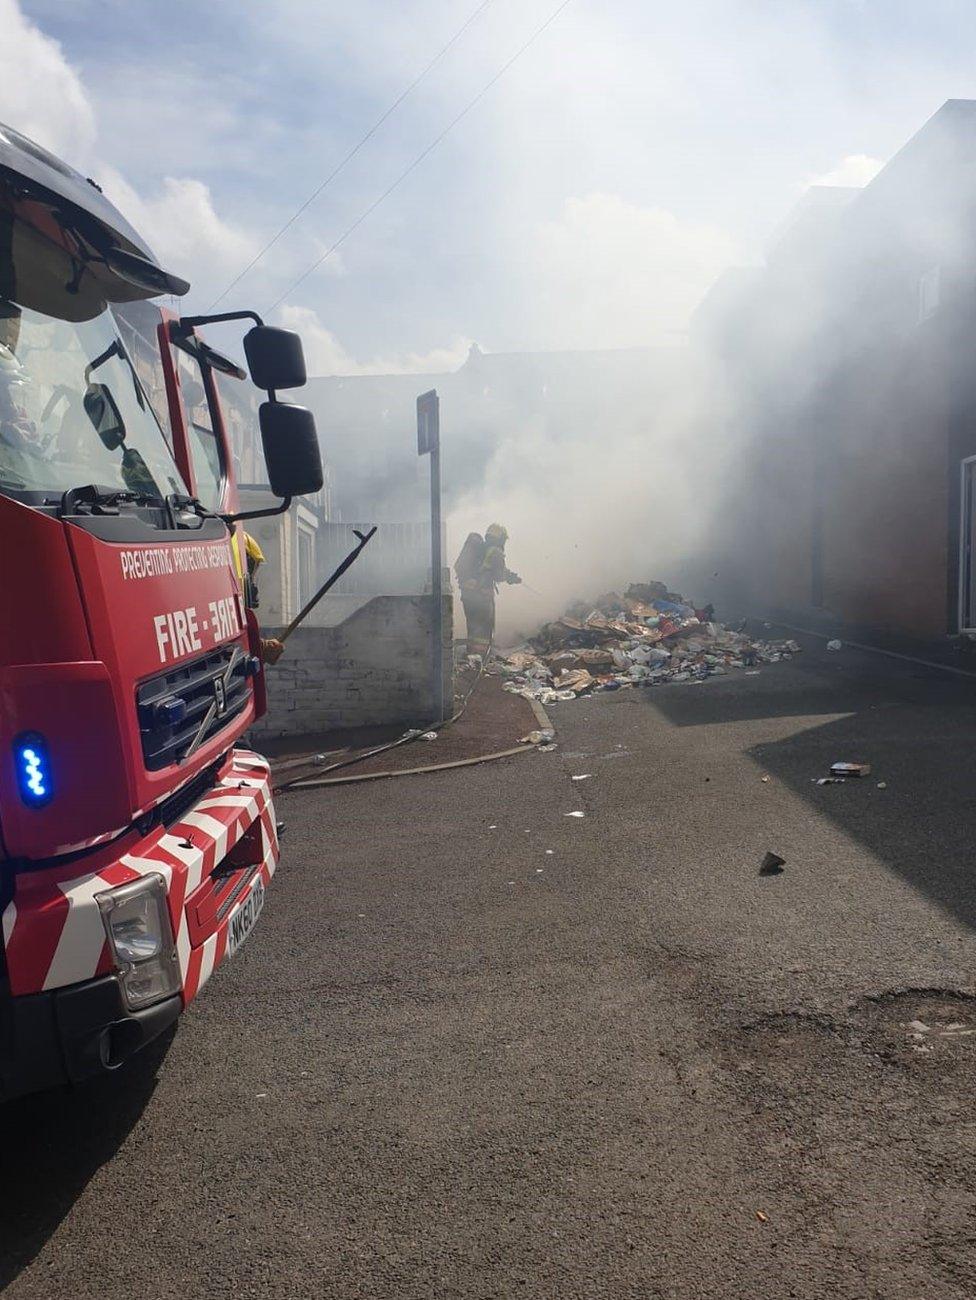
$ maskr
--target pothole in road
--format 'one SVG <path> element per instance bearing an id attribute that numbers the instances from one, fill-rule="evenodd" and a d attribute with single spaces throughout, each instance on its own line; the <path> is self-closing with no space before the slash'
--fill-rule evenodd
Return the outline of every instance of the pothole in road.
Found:
<path id="1" fill-rule="evenodd" d="M 902 1057 L 953 1057 L 976 1052 L 976 996 L 962 990 L 913 988 L 897 990 L 860 1001 L 854 1013 L 863 1026 L 866 1041 L 874 1050 Z"/>
<path id="2" fill-rule="evenodd" d="M 752 1024 L 744 1026 L 736 1037 L 735 1053 L 737 1069 L 747 1075 L 759 1070 L 764 1074 L 794 1074 L 819 1070 L 835 1058 L 845 1045 L 844 1035 L 828 1017 L 812 1015 L 798 1010 L 782 1013 L 771 1014 Z"/>
<path id="3" fill-rule="evenodd" d="M 772 1014 L 741 1028 L 735 1039 L 736 1069 L 747 1074 L 759 1069 L 774 1075 L 814 1073 L 840 1064 L 845 1057 L 849 1064 L 852 1056 L 901 1067 L 925 1064 L 928 1060 L 947 1066 L 976 1053 L 976 995 L 962 990 L 922 988 L 911 988 L 865 997 L 852 1004 L 846 1017 L 834 1018 L 798 1010 Z"/>

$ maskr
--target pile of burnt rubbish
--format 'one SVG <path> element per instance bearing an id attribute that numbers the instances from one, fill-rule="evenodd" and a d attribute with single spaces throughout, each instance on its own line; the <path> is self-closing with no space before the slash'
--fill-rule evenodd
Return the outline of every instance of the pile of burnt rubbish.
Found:
<path id="1" fill-rule="evenodd" d="M 503 688 L 545 704 L 571 700 L 585 694 L 670 683 L 699 683 L 711 677 L 791 658 L 801 649 L 795 641 L 762 641 L 716 621 L 712 607 L 697 608 L 659 582 L 632 584 L 623 596 L 610 592 L 591 605 L 578 601 L 560 618 L 544 625 L 521 649 L 496 656 L 490 669 L 507 678 Z"/>

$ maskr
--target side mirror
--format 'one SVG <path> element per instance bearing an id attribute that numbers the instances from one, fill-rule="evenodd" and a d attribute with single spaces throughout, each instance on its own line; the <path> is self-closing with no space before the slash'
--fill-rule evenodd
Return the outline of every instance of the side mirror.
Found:
<path id="1" fill-rule="evenodd" d="M 111 391 L 106 385 L 98 383 L 89 383 L 83 397 L 84 409 L 104 446 L 110 451 L 116 450 L 125 443 L 126 431 L 125 424 L 121 412 Z"/>
<path id="2" fill-rule="evenodd" d="M 306 383 L 307 376 L 304 354 L 300 336 L 296 333 L 275 327 L 260 325 L 253 328 L 244 336 L 243 344 L 252 380 L 257 387 L 270 392 L 302 386 Z"/>
<path id="3" fill-rule="evenodd" d="M 272 492 L 279 497 L 286 498 L 316 493 L 323 487 L 323 474 L 320 449 L 314 416 L 307 408 L 287 403 L 265 402 L 260 407 L 259 418 L 269 482 Z"/>

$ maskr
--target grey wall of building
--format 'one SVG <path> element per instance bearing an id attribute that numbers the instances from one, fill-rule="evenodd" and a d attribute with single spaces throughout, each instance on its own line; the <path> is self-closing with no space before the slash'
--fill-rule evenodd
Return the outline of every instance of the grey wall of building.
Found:
<path id="1" fill-rule="evenodd" d="M 347 616 L 332 626 L 302 626 L 289 637 L 285 657 L 267 670 L 268 712 L 250 732 L 258 744 L 262 738 L 298 737 L 339 729 L 377 725 L 421 725 L 432 720 L 431 676 L 432 670 L 431 622 L 434 609 L 429 596 L 379 596 L 359 604 L 361 598 L 345 597 Z M 453 701 L 452 666 L 453 623 L 451 599 L 443 598 L 444 712 L 450 712 Z"/>
<path id="2" fill-rule="evenodd" d="M 733 582 L 742 609 L 790 614 L 797 623 L 813 615 L 851 626 L 928 638 L 958 631 L 962 462 L 976 455 L 976 395 L 970 343 L 976 308 L 976 101 L 948 101 L 863 189 L 829 196 L 810 192 L 769 251 L 765 267 L 726 275 L 701 306 L 693 324 L 692 341 L 711 358 L 727 399 L 719 413 L 732 455 L 721 499 L 710 515 L 710 550 L 722 557 L 723 583 Z"/>

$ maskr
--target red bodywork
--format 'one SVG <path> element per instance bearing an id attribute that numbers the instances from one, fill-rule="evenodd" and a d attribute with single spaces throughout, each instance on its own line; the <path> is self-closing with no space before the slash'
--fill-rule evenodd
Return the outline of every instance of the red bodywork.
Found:
<path id="1" fill-rule="evenodd" d="M 32 809 L 19 801 L 11 745 L 4 745 L 0 769 L 3 847 L 8 857 L 35 861 L 78 851 L 113 836 L 222 755 L 263 709 L 263 692 L 219 734 L 204 744 L 188 762 L 148 773 L 143 766 L 134 691 L 141 681 L 221 645 L 239 643 L 247 653 L 260 649 L 255 622 L 247 619 L 229 533 L 222 541 L 195 542 L 191 531 L 185 540 L 135 545 L 105 542 L 86 531 L 0 495 L 0 533 L 10 560 L 0 594 L 0 705 L 7 740 L 28 729 L 47 737 L 59 793 L 56 805 Z M 191 494 L 195 493 L 187 421 L 168 333 L 172 321 L 165 319 L 158 332 L 170 409 L 174 452 Z M 215 385 L 209 372 L 205 373 L 215 431 L 222 444 L 224 465 L 233 466 Z M 229 512 L 236 507 L 236 490 L 229 467 L 223 508 Z"/>
<path id="2" fill-rule="evenodd" d="M 0 861 L 6 859 L 7 885 L 2 914 L 6 976 L 14 998 L 77 986 L 113 970 L 96 894 L 152 871 L 164 877 L 185 1002 L 192 998 L 225 954 L 235 903 L 274 872 L 278 850 L 268 768 L 260 757 L 234 746 L 265 706 L 257 623 L 245 604 L 230 530 L 198 542 L 191 530 L 156 541 L 150 528 L 139 544 L 106 541 L 92 532 L 0 494 L 0 532 L 7 557 L 0 597 Z M 236 644 L 250 661 L 246 705 L 187 759 L 149 771 L 144 760 L 136 695 L 139 686 L 166 671 Z M 196 495 L 189 429 L 170 337 L 174 318 L 164 313 L 158 334 L 174 454 L 190 495 Z M 21 732 L 42 733 L 49 750 L 54 798 L 44 807 L 30 807 L 19 795 L 12 742 Z M 205 368 L 202 377 L 226 472 L 221 509 L 230 514 L 237 506 L 232 457 L 213 374 Z M 192 792 L 171 817 L 154 819 L 151 811 L 186 788 Z"/>

